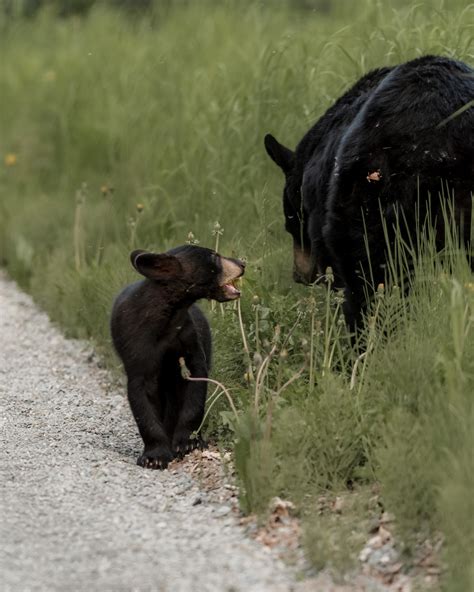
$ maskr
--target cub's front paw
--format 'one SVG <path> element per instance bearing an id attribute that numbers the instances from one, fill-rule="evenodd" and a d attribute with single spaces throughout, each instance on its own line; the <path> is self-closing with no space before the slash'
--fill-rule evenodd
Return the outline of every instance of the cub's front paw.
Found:
<path id="1" fill-rule="evenodd" d="M 177 434 L 173 439 L 172 449 L 176 457 L 181 458 L 186 454 L 190 452 L 195 449 L 201 449 L 207 448 L 207 442 L 204 441 L 200 435 L 192 437 L 189 435 L 181 435 Z"/>
<path id="2" fill-rule="evenodd" d="M 158 446 L 151 449 L 146 449 L 143 453 L 137 460 L 137 464 L 145 468 L 154 469 L 165 469 L 174 458 L 173 454 L 169 448 L 164 446 Z"/>

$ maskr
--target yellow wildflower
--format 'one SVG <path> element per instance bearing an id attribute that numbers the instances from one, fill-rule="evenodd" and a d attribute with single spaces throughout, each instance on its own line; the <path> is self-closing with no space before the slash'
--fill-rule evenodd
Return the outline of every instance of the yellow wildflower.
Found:
<path id="1" fill-rule="evenodd" d="M 56 72 L 53 70 L 47 70 L 44 75 L 44 79 L 49 82 L 52 82 L 56 80 Z"/>
<path id="2" fill-rule="evenodd" d="M 5 155 L 4 161 L 6 166 L 9 167 L 15 166 L 17 163 L 17 155 L 14 153 L 9 153 Z"/>
<path id="3" fill-rule="evenodd" d="M 104 183 L 100 188 L 100 190 L 103 196 L 105 196 L 114 192 L 114 187 L 106 183 Z"/>

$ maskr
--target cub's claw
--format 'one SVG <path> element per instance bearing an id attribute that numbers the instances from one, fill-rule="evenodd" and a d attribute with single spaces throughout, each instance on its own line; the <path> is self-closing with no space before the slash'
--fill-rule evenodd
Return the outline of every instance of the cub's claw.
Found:
<path id="1" fill-rule="evenodd" d="M 161 470 L 166 469 L 169 463 L 173 460 L 174 456 L 169 449 L 161 447 L 148 451 L 144 451 L 142 455 L 137 459 L 137 464 L 142 467 L 156 470 L 157 469 Z"/>
<path id="2" fill-rule="evenodd" d="M 173 444 L 173 452 L 175 453 L 175 457 L 179 458 L 183 458 L 187 454 L 192 451 L 196 449 L 203 450 L 201 449 L 207 448 L 207 443 L 203 440 L 201 436 L 196 437 L 191 439 L 190 437 L 182 438 L 176 438 Z"/>

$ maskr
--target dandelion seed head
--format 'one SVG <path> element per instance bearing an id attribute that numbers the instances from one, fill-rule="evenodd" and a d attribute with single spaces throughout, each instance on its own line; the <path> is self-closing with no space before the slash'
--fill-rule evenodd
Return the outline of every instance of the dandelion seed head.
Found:
<path id="1" fill-rule="evenodd" d="M 212 234 L 215 236 L 219 235 L 220 236 L 223 234 L 224 230 L 218 221 L 216 221 L 213 226 L 213 229 Z"/>
<path id="2" fill-rule="evenodd" d="M 186 244 L 195 245 L 199 244 L 199 240 L 195 238 L 195 236 L 192 231 L 190 231 L 187 236 Z"/>

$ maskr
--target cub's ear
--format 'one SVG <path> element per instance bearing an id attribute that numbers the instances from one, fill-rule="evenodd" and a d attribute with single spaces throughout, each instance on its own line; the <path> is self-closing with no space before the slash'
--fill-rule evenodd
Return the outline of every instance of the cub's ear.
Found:
<path id="1" fill-rule="evenodd" d="M 134 251 L 130 253 L 130 260 L 132 264 L 132 265 L 138 272 L 138 269 L 136 265 L 136 261 L 140 255 L 144 254 L 147 252 L 144 250 L 134 250 Z"/>
<path id="2" fill-rule="evenodd" d="M 171 280 L 180 276 L 183 270 L 180 262 L 176 257 L 168 254 L 156 254 L 140 250 L 131 252 L 130 257 L 133 267 L 140 273 L 149 279 L 160 280 Z"/>
<path id="3" fill-rule="evenodd" d="M 293 151 L 279 143 L 271 134 L 267 134 L 264 139 L 265 149 L 272 160 L 282 169 L 285 174 L 288 174 L 293 169 L 295 154 Z"/>

